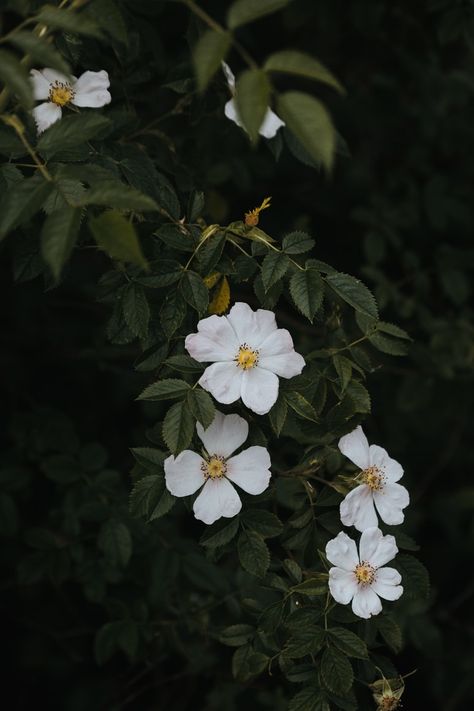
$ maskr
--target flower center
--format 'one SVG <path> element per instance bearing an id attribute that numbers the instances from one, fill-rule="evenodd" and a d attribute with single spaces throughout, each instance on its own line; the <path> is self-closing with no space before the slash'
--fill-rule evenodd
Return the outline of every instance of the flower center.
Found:
<path id="1" fill-rule="evenodd" d="M 72 88 L 68 83 L 64 83 L 59 81 L 56 81 L 50 85 L 49 94 L 49 100 L 56 105 L 61 107 L 65 105 L 71 101 L 74 97 L 75 93 Z"/>
<path id="2" fill-rule="evenodd" d="M 373 491 L 380 491 L 384 488 L 385 480 L 386 479 L 381 470 L 375 466 L 371 466 L 361 472 L 361 477 L 364 483 Z"/>
<path id="3" fill-rule="evenodd" d="M 354 571 L 358 584 L 365 587 L 373 583 L 375 579 L 376 572 L 376 568 L 372 567 L 367 561 L 363 561 L 357 565 Z"/>
<path id="4" fill-rule="evenodd" d="M 209 457 L 208 461 L 203 463 L 201 467 L 202 470 L 206 479 L 210 478 L 213 479 L 222 478 L 225 474 L 227 470 L 227 466 L 225 458 L 218 455 L 214 454 Z"/>
<path id="5" fill-rule="evenodd" d="M 250 369 L 256 366 L 258 362 L 259 355 L 259 351 L 252 349 L 245 343 L 240 346 L 238 354 L 235 357 L 236 365 L 244 370 Z"/>

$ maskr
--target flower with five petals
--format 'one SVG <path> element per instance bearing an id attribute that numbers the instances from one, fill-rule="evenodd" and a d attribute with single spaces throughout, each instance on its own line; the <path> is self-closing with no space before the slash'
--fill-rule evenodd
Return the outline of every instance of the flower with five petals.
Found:
<path id="1" fill-rule="evenodd" d="M 32 70 L 30 74 L 33 90 L 34 100 L 48 100 L 36 107 L 32 112 L 37 128 L 38 133 L 42 133 L 61 118 L 63 107 L 70 104 L 80 107 L 98 108 L 110 103 L 111 96 L 108 90 L 110 84 L 108 74 L 105 70 L 96 72 L 86 71 L 78 78 L 74 76 L 67 76 L 53 69 L 45 68 L 41 70 Z"/>
<path id="2" fill-rule="evenodd" d="M 409 503 L 409 494 L 405 487 L 397 483 L 403 475 L 403 469 L 400 464 L 389 456 L 385 449 L 376 445 L 370 445 L 361 427 L 359 426 L 354 430 L 340 439 L 338 445 L 341 452 L 360 468 L 357 478 L 361 483 L 349 493 L 341 503 L 340 508 L 340 514 L 342 523 L 347 526 L 353 525 L 360 531 L 378 525 L 377 511 L 381 519 L 388 525 L 399 525 L 405 520 L 403 510 Z"/>
<path id="3" fill-rule="evenodd" d="M 237 484 L 244 491 L 253 495 L 259 495 L 268 487 L 271 475 L 270 469 L 271 463 L 267 449 L 261 446 L 252 446 L 233 456 L 234 452 L 244 443 L 248 436 L 249 427 L 247 422 L 236 414 L 225 415 L 217 411 L 214 420 L 206 430 L 198 422 L 196 428 L 205 450 L 204 456 L 190 450 L 185 450 L 175 457 L 171 456 L 165 460 L 164 465 L 166 486 L 173 495 L 179 497 L 189 496 L 202 489 L 193 504 L 194 516 L 208 525 L 223 517 L 230 518 L 238 514 L 242 506 L 241 500 L 233 484 Z"/>
<path id="4" fill-rule="evenodd" d="M 247 303 L 237 302 L 226 317 L 214 315 L 198 321 L 198 332 L 186 336 L 185 346 L 191 356 L 199 362 L 213 361 L 212 365 L 208 366 L 199 381 L 200 385 L 212 394 L 217 401 L 224 404 L 230 404 L 241 398 L 244 404 L 254 412 L 261 415 L 267 413 L 277 400 L 279 387 L 278 377 L 291 378 L 301 373 L 305 363 L 304 358 L 294 350 L 292 338 L 288 331 L 277 327 L 274 313 L 268 310 L 259 309 L 254 312 Z"/>
<path id="5" fill-rule="evenodd" d="M 382 566 L 394 558 L 398 551 L 394 536 L 384 535 L 376 526 L 364 530 L 361 536 L 358 553 L 356 543 L 342 531 L 333 539 L 328 542 L 326 548 L 326 557 L 333 566 L 329 571 L 329 590 L 335 601 L 345 605 L 352 601 L 352 609 L 355 615 L 365 619 L 380 613 L 382 609 L 381 598 L 392 601 L 397 599 L 402 595 L 401 576 L 396 569 Z"/>

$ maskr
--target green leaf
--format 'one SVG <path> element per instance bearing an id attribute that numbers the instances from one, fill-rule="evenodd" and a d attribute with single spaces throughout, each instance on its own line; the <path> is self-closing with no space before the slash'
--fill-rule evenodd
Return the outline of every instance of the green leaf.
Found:
<path id="1" fill-rule="evenodd" d="M 171 452 L 175 455 L 188 447 L 191 441 L 194 430 L 194 419 L 190 411 L 186 401 L 175 403 L 168 411 L 163 422 L 163 438 Z"/>
<path id="2" fill-rule="evenodd" d="M 44 222 L 41 234 L 41 250 L 43 258 L 50 268 L 53 275 L 56 281 L 58 280 L 64 265 L 69 258 L 78 237 L 81 220 L 81 208 L 66 207 L 58 211 L 51 213 Z"/>
<path id="3" fill-rule="evenodd" d="M 207 30 L 199 40 L 194 50 L 193 58 L 198 88 L 201 92 L 206 88 L 209 82 L 217 70 L 221 67 L 221 63 L 225 58 L 230 47 L 231 40 L 230 33 L 212 30 Z"/>
<path id="4" fill-rule="evenodd" d="M 82 113 L 63 117 L 44 132 L 40 137 L 37 144 L 37 150 L 42 154 L 49 158 L 53 157 L 56 153 L 69 150 L 78 146 L 92 139 L 111 126 L 111 120 L 97 113 Z"/>
<path id="5" fill-rule="evenodd" d="M 280 392 L 278 398 L 275 404 L 271 409 L 269 413 L 270 422 L 273 429 L 276 435 L 280 436 L 282 430 L 286 420 L 287 416 L 288 408 L 287 403 L 283 394 Z"/>
<path id="6" fill-rule="evenodd" d="M 9 92 L 16 96 L 25 109 L 30 110 L 33 105 L 33 95 L 32 86 L 28 72 L 24 66 L 17 60 L 13 54 L 4 50 L 0 50 L 0 80 L 5 86 Z"/>
<path id="7" fill-rule="evenodd" d="M 349 359 L 342 355 L 337 354 L 332 357 L 334 366 L 338 375 L 341 387 L 341 391 L 344 392 L 348 385 L 351 379 L 352 375 L 352 363 Z"/>
<path id="8" fill-rule="evenodd" d="M 261 673 L 267 666 L 269 661 L 269 657 L 259 652 L 255 652 L 251 646 L 247 644 L 236 650 L 233 656 L 232 663 L 232 672 L 234 677 L 240 681 L 244 682 Z"/>
<path id="9" fill-rule="evenodd" d="M 171 338 L 183 321 L 186 314 L 186 305 L 181 295 L 175 291 L 171 291 L 166 297 L 160 309 L 160 320 L 163 330 L 168 338 Z"/>
<path id="10" fill-rule="evenodd" d="M 280 252 L 272 251 L 266 255 L 262 263 L 261 271 L 263 287 L 264 286 L 265 293 L 277 282 L 284 276 L 288 268 L 289 264 L 288 258 Z"/>
<path id="11" fill-rule="evenodd" d="M 137 482 L 134 485 L 130 495 L 129 505 L 131 514 L 137 517 L 143 516 L 147 518 L 156 506 L 163 492 L 164 484 L 163 477 L 158 475 L 149 475 L 142 478 Z"/>
<path id="12" fill-rule="evenodd" d="M 164 488 L 162 491 L 158 501 L 153 509 L 150 514 L 148 519 L 150 522 L 159 518 L 166 514 L 173 506 L 176 501 L 176 497 L 175 497 L 169 492 L 167 488 Z"/>
<path id="13" fill-rule="evenodd" d="M 283 530 L 283 524 L 276 515 L 268 511 L 261 509 L 244 509 L 241 517 L 244 524 L 260 535 L 263 538 L 270 538 L 278 536 Z"/>
<path id="14" fill-rule="evenodd" d="M 147 447 L 139 447 L 130 449 L 136 461 L 150 471 L 163 470 L 163 464 L 166 454 L 158 449 Z"/>
<path id="15" fill-rule="evenodd" d="M 347 656 L 362 659 L 368 659 L 368 651 L 366 643 L 352 631 L 342 627 L 335 627 L 329 629 L 327 633 L 329 641 L 343 653 Z"/>
<path id="16" fill-rule="evenodd" d="M 303 689 L 292 698 L 287 711 L 330 711 L 330 706 L 319 687 L 313 686 L 308 686 Z"/>
<path id="17" fill-rule="evenodd" d="M 290 278 L 290 291 L 293 301 L 300 312 L 312 323 L 315 315 L 322 305 L 324 294 L 324 286 L 322 278 L 318 271 L 314 269 L 306 269 L 303 271 L 298 271 Z"/>
<path id="18" fill-rule="evenodd" d="M 332 167 L 336 142 L 336 133 L 330 116 L 323 104 L 312 96 L 299 92 L 288 92 L 278 97 L 277 106 L 277 112 L 286 124 L 289 130 L 293 133 L 313 159 L 318 163 L 322 163 L 330 171 Z"/>
<path id="19" fill-rule="evenodd" d="M 249 531 L 243 530 L 238 538 L 238 553 L 240 562 L 243 568 L 248 572 L 260 578 L 264 577 L 268 569 L 270 562 L 270 556 L 269 551 L 262 537 L 254 531 Z"/>
<path id="20" fill-rule="evenodd" d="M 180 279 L 183 273 L 183 269 L 180 263 L 174 260 L 160 260 L 160 262 L 150 265 L 153 273 L 151 276 L 143 277 L 138 280 L 140 284 L 149 288 L 162 288 L 171 285 Z"/>
<path id="21" fill-rule="evenodd" d="M 396 339 L 389 337 L 387 337 L 378 332 L 376 332 L 368 336 L 369 342 L 378 350 L 384 353 L 395 356 L 403 356 L 407 355 L 409 348 L 409 344 L 404 340 Z"/>
<path id="22" fill-rule="evenodd" d="M 135 189 L 118 182 L 115 182 L 108 185 L 106 184 L 100 187 L 95 187 L 85 192 L 78 202 L 81 205 L 94 205 L 110 207 L 123 211 L 136 211 L 140 212 L 157 211 L 158 207 L 155 201 L 150 197 L 141 193 Z"/>
<path id="23" fill-rule="evenodd" d="M 216 412 L 215 406 L 213 401 L 209 394 L 201 388 L 189 390 L 187 394 L 187 402 L 190 410 L 195 419 L 206 429 L 211 425 L 214 419 Z"/>
<path id="24" fill-rule="evenodd" d="M 401 651 L 403 644 L 402 632 L 400 626 L 390 617 L 386 615 L 381 616 L 377 616 L 376 620 L 375 620 L 377 628 L 388 647 L 396 654 Z"/>
<path id="25" fill-rule="evenodd" d="M 185 271 L 180 283 L 180 291 L 185 301 L 198 312 L 199 315 L 203 314 L 207 309 L 209 301 L 209 295 L 208 290 L 204 283 L 202 278 L 196 273 L 191 271 Z"/>
<path id="26" fill-rule="evenodd" d="M 247 643 L 254 637 L 256 631 L 253 626 L 246 624 L 235 624 L 237 625 L 232 625 L 222 630 L 219 634 L 219 641 L 227 646 L 238 647 Z"/>
<path id="27" fill-rule="evenodd" d="M 303 232 L 299 231 L 295 231 L 286 235 L 283 240 L 282 245 L 283 250 L 288 254 L 301 254 L 309 251 L 315 246 L 315 241 L 310 236 Z"/>
<path id="28" fill-rule="evenodd" d="M 100 248 L 107 252 L 110 257 L 117 260 L 131 263 L 146 269 L 148 265 L 142 251 L 134 225 L 121 214 L 115 211 L 106 211 L 99 216 L 89 219 L 89 226 L 93 236 Z"/>
<path id="29" fill-rule="evenodd" d="M 327 594 L 328 590 L 328 578 L 326 574 L 315 574 L 314 576 L 307 579 L 297 585 L 292 587 L 292 591 L 309 596 L 318 596 Z"/>
<path id="30" fill-rule="evenodd" d="M 264 66 L 264 70 L 270 72 L 276 72 L 295 75 L 315 80 L 327 84 L 331 86 L 341 93 L 345 93 L 344 89 L 337 79 L 320 61 L 305 53 L 293 50 L 282 50 L 269 56 L 265 62 Z"/>
<path id="31" fill-rule="evenodd" d="M 283 650 L 284 655 L 290 658 L 300 658 L 310 654 L 317 654 L 322 647 L 324 642 L 324 630 L 320 627 L 312 625 L 310 626 L 307 625 L 296 633 L 290 637 Z"/>
<path id="32" fill-rule="evenodd" d="M 239 521 L 238 517 L 235 517 L 230 520 L 223 518 L 214 524 L 207 526 L 205 531 L 201 537 L 199 543 L 205 547 L 214 548 L 225 545 L 232 540 L 237 533 L 239 528 Z"/>
<path id="33" fill-rule="evenodd" d="M 190 391 L 190 385 L 182 379 L 168 379 L 161 380 L 146 387 L 143 392 L 139 395 L 138 400 L 159 401 L 163 400 L 184 398 Z"/>
<path id="34" fill-rule="evenodd" d="M 95 24 L 108 35 L 122 44 L 128 45 L 128 37 L 127 26 L 121 13 L 116 3 L 111 0 L 94 0 L 94 2 L 89 3 L 85 9 L 86 14 L 90 17 Z"/>
<path id="35" fill-rule="evenodd" d="M 224 232 L 218 232 L 207 239 L 203 248 L 197 253 L 200 271 L 205 276 L 210 274 L 218 262 L 222 254 L 226 239 L 226 236 Z"/>
<path id="36" fill-rule="evenodd" d="M 70 75 L 71 69 L 69 65 L 57 51 L 51 43 L 31 32 L 21 31 L 16 31 L 8 39 L 8 41 L 33 59 L 36 64 L 56 69 L 66 75 Z"/>
<path id="37" fill-rule="evenodd" d="M 96 23 L 86 18 L 83 14 L 69 10 L 60 9 L 50 5 L 44 5 L 35 17 L 36 21 L 46 25 L 51 28 L 59 29 L 74 34 L 82 34 L 93 37 L 101 38 L 102 34 Z"/>
<path id="38" fill-rule="evenodd" d="M 157 231 L 154 234 L 168 246 L 175 250 L 187 252 L 193 252 L 197 245 L 197 240 L 196 240 L 179 226 L 172 223 L 166 223 L 161 225 Z"/>
<path id="39" fill-rule="evenodd" d="M 343 273 L 335 273 L 326 276 L 326 282 L 337 295 L 356 310 L 367 316 L 377 319 L 378 315 L 377 305 L 374 297 L 367 287 L 360 281 L 354 277 Z"/>
<path id="40" fill-rule="evenodd" d="M 131 332 L 136 336 L 143 339 L 147 337 L 150 317 L 150 308 L 144 291 L 141 286 L 132 283 L 127 286 L 122 302 L 125 321 Z"/>
<path id="41" fill-rule="evenodd" d="M 401 573 L 402 577 L 402 584 L 404 588 L 404 598 L 411 599 L 428 599 L 430 586 L 428 572 L 423 564 L 416 558 L 407 554 L 403 554 L 397 556 L 391 565 Z"/>
<path id="42" fill-rule="evenodd" d="M 189 356 L 184 354 L 169 357 L 166 361 L 166 365 L 174 370 L 179 371 L 183 373 L 195 373 L 202 372 L 204 368 L 203 364 L 195 360 Z"/>
<path id="43" fill-rule="evenodd" d="M 363 414 L 371 412 L 371 400 L 370 395 L 365 387 L 359 382 L 352 380 L 347 387 L 346 394 L 352 402 L 354 411 Z"/>
<path id="44" fill-rule="evenodd" d="M 265 72 L 259 69 L 248 69 L 241 74 L 237 80 L 235 98 L 239 117 L 248 133 L 252 143 L 257 143 L 259 136 L 259 130 L 263 123 L 267 110 L 270 98 L 271 91 L 271 87 Z"/>
<path id="45" fill-rule="evenodd" d="M 329 690 L 337 694 L 344 694 L 351 688 L 354 678 L 352 667 L 348 659 L 339 651 L 333 647 L 328 647 L 323 654 L 321 662 L 321 673 L 324 684 Z"/>
<path id="46" fill-rule="evenodd" d="M 301 418 L 315 422 L 319 422 L 318 416 L 313 406 L 304 396 L 297 392 L 285 392 L 285 398 L 287 403 Z"/>
<path id="47" fill-rule="evenodd" d="M 12 185 L 8 190 L 0 203 L 0 239 L 2 239 L 12 230 L 16 227 L 30 220 L 41 208 L 53 189 L 53 183 L 46 181 L 40 176 L 35 175 Z"/>
<path id="48" fill-rule="evenodd" d="M 231 6 L 228 11 L 227 18 L 227 26 L 232 30 L 242 25 L 252 22 L 281 9 L 287 5 L 290 0 L 258 0 L 258 3 L 253 0 L 236 0 Z"/>
<path id="49" fill-rule="evenodd" d="M 128 528 L 121 522 L 114 520 L 110 520 L 103 524 L 100 530 L 98 538 L 98 545 L 108 560 L 113 565 L 124 567 L 128 564 L 132 551 L 132 539 Z"/>

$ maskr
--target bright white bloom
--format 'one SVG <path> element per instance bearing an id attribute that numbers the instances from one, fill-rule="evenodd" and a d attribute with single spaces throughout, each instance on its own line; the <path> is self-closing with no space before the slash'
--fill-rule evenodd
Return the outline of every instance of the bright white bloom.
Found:
<path id="1" fill-rule="evenodd" d="M 110 84 L 108 74 L 105 70 L 96 72 L 87 71 L 78 78 L 74 76 L 69 77 L 53 69 L 45 68 L 41 70 L 32 70 L 30 74 L 35 100 L 49 100 L 37 106 L 32 112 L 39 134 L 44 131 L 61 118 L 62 114 L 62 107 L 68 104 L 73 104 L 78 107 L 85 107 L 98 108 L 110 103 L 111 96 L 108 90 Z"/>
<path id="2" fill-rule="evenodd" d="M 341 438 L 338 444 L 340 451 L 361 469 L 357 479 L 362 482 L 345 497 L 340 506 L 340 514 L 342 523 L 347 526 L 354 525 L 358 531 L 362 531 L 369 527 L 378 526 L 378 520 L 375 508 L 383 521 L 389 525 L 398 525 L 404 521 L 404 514 L 402 510 L 409 504 L 409 495 L 407 489 L 396 482 L 403 476 L 403 469 L 398 462 L 390 458 L 385 449 L 376 445 L 370 445 L 362 429 L 359 425 L 355 430 Z"/>
<path id="3" fill-rule="evenodd" d="M 260 135 L 266 138 L 273 138 L 281 127 L 286 124 L 269 108 L 268 108 L 259 131 Z M 232 98 L 225 104 L 225 115 L 240 127 L 245 128 L 239 117 L 235 101 L 236 100 Z M 232 96 L 235 94 L 235 77 L 229 66 L 224 62 L 222 62 L 223 70 Z"/>
<path id="4" fill-rule="evenodd" d="M 394 536 L 384 535 L 376 526 L 364 530 L 361 536 L 358 554 L 355 542 L 342 531 L 326 545 L 326 557 L 334 566 L 329 571 L 329 589 L 334 600 L 341 604 L 347 604 L 352 601 L 352 609 L 355 615 L 365 619 L 380 613 L 382 609 L 380 598 L 391 601 L 396 600 L 402 595 L 401 577 L 398 571 L 390 567 L 381 567 L 394 558 L 398 551 Z"/>
<path id="5" fill-rule="evenodd" d="M 251 446 L 235 456 L 230 456 L 247 440 L 249 428 L 248 423 L 236 414 L 224 415 L 217 411 L 213 422 L 205 431 L 199 422 L 196 429 L 205 449 L 204 457 L 190 450 L 183 451 L 177 457 L 171 456 L 164 461 L 166 487 L 174 496 L 182 497 L 194 494 L 199 488 L 203 487 L 193 506 L 195 517 L 207 524 L 212 524 L 221 517 L 231 518 L 241 511 L 242 504 L 239 496 L 231 482 L 237 485 L 246 492 L 253 495 L 261 494 L 269 485 L 271 460 L 267 449 L 261 446 Z"/>
<path id="6" fill-rule="evenodd" d="M 285 329 L 277 328 L 275 314 L 268 310 L 259 309 L 254 312 L 247 303 L 237 302 L 226 316 L 213 315 L 198 322 L 198 333 L 191 334 L 186 337 L 185 346 L 191 356 L 199 362 L 212 361 L 199 380 L 199 384 L 213 395 L 218 402 L 229 404 L 241 398 L 245 405 L 254 412 L 261 415 L 267 413 L 277 400 L 279 387 L 278 377 L 291 378 L 301 373 L 305 363 L 304 358 L 295 351 L 290 333 Z"/>

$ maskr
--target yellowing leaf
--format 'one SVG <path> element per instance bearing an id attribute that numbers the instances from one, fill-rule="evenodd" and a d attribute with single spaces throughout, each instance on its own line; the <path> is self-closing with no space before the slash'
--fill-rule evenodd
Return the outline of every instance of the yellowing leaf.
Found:
<path id="1" fill-rule="evenodd" d="M 230 302 L 230 287 L 227 278 L 224 276 L 216 291 L 216 292 L 211 301 L 208 308 L 209 313 L 214 314 L 221 315 L 228 309 Z"/>

